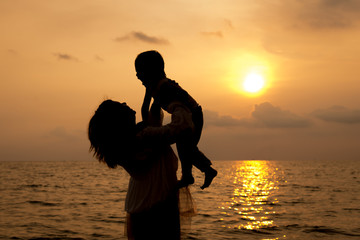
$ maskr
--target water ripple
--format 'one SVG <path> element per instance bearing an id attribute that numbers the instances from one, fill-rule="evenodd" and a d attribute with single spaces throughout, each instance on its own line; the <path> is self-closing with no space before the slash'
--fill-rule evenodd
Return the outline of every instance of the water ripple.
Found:
<path id="1" fill-rule="evenodd" d="M 203 190 L 199 188 L 203 180 L 203 175 L 194 169 L 196 183 L 191 189 L 197 205 L 198 215 L 193 218 L 190 232 L 186 235 L 186 239 L 207 240 L 239 239 L 246 240 L 290 240 L 304 239 L 311 240 L 321 238 L 325 239 L 344 240 L 360 239 L 359 215 L 360 177 L 360 161 L 350 162 L 341 160 L 331 162 L 317 161 L 213 161 L 214 166 L 219 173 L 210 188 Z M 27 239 L 104 240 L 127 239 L 123 234 L 126 215 L 124 209 L 124 202 L 128 184 L 128 175 L 121 169 L 112 170 L 95 162 L 0 162 L 0 187 L 2 194 L 0 204 L 0 239 Z"/>

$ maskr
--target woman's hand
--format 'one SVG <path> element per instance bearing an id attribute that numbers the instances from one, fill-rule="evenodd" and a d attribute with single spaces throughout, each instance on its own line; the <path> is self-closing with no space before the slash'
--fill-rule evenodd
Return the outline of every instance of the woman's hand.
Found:
<path id="1" fill-rule="evenodd" d="M 137 139 L 140 141 L 146 142 L 151 145 L 152 144 L 158 145 L 166 143 L 167 144 L 171 144 L 175 143 L 178 138 L 182 138 L 187 135 L 192 134 L 194 130 L 194 124 L 193 124 L 191 111 L 188 108 L 181 104 L 177 104 L 173 106 L 174 110 L 171 116 L 171 121 L 169 124 L 162 126 L 161 125 L 155 126 L 153 125 L 145 128 L 137 134 Z M 161 113 L 163 111 L 160 109 Z M 154 111 L 156 110 L 154 107 Z"/>

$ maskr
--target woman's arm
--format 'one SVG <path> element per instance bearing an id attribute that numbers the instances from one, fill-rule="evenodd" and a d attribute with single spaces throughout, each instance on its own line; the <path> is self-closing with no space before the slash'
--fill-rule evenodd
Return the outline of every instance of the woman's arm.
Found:
<path id="1" fill-rule="evenodd" d="M 194 124 L 193 124 L 191 111 L 185 106 L 179 103 L 173 106 L 173 113 L 171 116 L 171 121 L 169 124 L 159 127 L 150 126 L 145 128 L 137 134 L 137 138 L 141 141 L 143 141 L 149 144 L 154 145 L 161 143 L 170 144 L 175 143 L 178 138 L 183 136 L 187 134 L 191 134 L 194 128 Z"/>

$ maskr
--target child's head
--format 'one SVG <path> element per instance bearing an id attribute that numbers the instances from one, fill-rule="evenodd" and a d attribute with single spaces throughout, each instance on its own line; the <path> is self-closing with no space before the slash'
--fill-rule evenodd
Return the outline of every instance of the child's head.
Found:
<path id="1" fill-rule="evenodd" d="M 90 151 L 94 151 L 94 155 L 100 162 L 104 162 L 111 168 L 115 168 L 120 162 L 122 158 L 126 157 L 132 147 L 133 141 L 135 137 L 135 127 L 136 125 L 135 112 L 129 107 L 125 103 L 121 103 L 110 100 L 105 100 L 100 105 L 91 119 L 89 123 L 88 132 L 88 137 L 90 141 Z"/>
<path id="2" fill-rule="evenodd" d="M 148 51 L 140 53 L 137 57 L 135 61 L 135 67 L 137 74 L 137 76 L 143 83 L 146 87 L 149 83 L 155 82 L 165 77 L 166 77 L 166 75 L 164 69 L 164 61 L 160 53 L 154 50 L 150 50 L 152 51 Z"/>

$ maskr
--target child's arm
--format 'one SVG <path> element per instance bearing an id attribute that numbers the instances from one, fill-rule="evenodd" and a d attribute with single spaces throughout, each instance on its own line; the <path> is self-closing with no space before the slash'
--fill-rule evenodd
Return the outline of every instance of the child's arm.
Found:
<path id="1" fill-rule="evenodd" d="M 151 92 L 147 87 L 146 90 L 142 106 L 141 111 L 142 119 L 145 124 L 147 124 L 148 120 L 149 113 L 149 109 L 151 100 Z"/>

